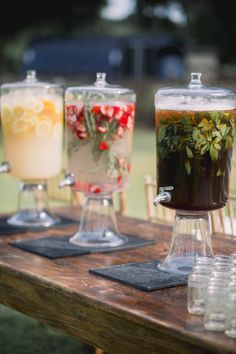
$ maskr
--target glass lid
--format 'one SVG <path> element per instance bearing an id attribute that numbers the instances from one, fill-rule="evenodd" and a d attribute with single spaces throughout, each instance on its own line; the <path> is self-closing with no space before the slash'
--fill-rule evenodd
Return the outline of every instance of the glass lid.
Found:
<path id="1" fill-rule="evenodd" d="M 130 96 L 134 95 L 134 91 L 130 89 L 121 87 L 122 86 L 116 85 L 111 85 L 107 83 L 106 78 L 106 73 L 96 73 L 96 80 L 94 84 L 92 84 L 94 85 L 69 87 L 66 91 L 67 95 L 67 98 L 69 98 L 69 94 L 75 95 L 76 93 L 79 94 L 83 94 L 88 93 L 101 95 L 114 96 Z"/>
<path id="2" fill-rule="evenodd" d="M 42 89 L 49 88 L 59 88 L 62 86 L 61 85 L 53 83 L 39 81 L 37 78 L 35 70 L 29 70 L 26 72 L 26 76 L 25 80 L 17 82 L 12 83 L 8 83 L 1 85 L 1 89 L 4 90 L 24 89 L 30 88 L 31 89 L 35 88 L 39 89 L 44 88 Z"/>
<path id="3" fill-rule="evenodd" d="M 169 87 L 163 88 L 157 91 L 155 95 L 155 106 L 157 109 L 174 110 L 187 110 L 194 111 L 217 110 L 235 109 L 236 105 L 236 97 L 235 93 L 231 90 L 217 87 L 208 87 L 202 84 L 201 79 L 201 73 L 191 73 L 191 80 L 190 84 L 186 87 L 179 88 Z"/>

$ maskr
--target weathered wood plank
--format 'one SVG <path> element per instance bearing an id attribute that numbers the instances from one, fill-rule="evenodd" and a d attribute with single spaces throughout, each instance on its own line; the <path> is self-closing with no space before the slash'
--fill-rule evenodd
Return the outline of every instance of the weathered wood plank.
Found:
<path id="1" fill-rule="evenodd" d="M 120 216 L 118 220 L 122 233 L 132 233 L 156 240 L 156 245 L 130 250 L 105 254 L 97 254 L 59 259 L 52 261 L 9 246 L 8 241 L 15 239 L 23 239 L 48 235 L 56 236 L 76 232 L 76 226 L 58 230 L 52 230 L 39 234 L 29 233 L 12 236 L 0 237 L 0 302 L 52 326 L 62 330 L 86 342 L 104 349 L 109 353 L 120 354 L 149 354 L 154 353 L 159 354 L 193 353 L 200 354 L 217 353 L 222 354 L 236 353 L 236 345 L 235 340 L 227 338 L 224 334 L 204 331 L 199 317 L 188 314 L 186 305 L 187 299 L 186 286 L 160 290 L 149 293 L 142 292 L 127 286 L 98 277 L 88 273 L 89 268 L 100 267 L 128 262 L 151 260 L 164 255 L 168 249 L 171 233 L 171 228 L 149 223 L 139 220 Z M 214 241 L 214 249 L 218 252 L 229 253 L 236 249 L 236 243 L 231 237 L 217 237 Z M 71 216 L 78 215 L 78 209 L 67 209 L 63 211 Z"/>

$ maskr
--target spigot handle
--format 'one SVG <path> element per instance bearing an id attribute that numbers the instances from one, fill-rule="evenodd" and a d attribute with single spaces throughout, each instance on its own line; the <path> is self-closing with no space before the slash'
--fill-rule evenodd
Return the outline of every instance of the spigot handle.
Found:
<path id="1" fill-rule="evenodd" d="M 11 168 L 11 166 L 10 162 L 6 161 L 3 161 L 0 165 L 0 173 L 6 173 L 10 172 Z"/>
<path id="2" fill-rule="evenodd" d="M 159 189 L 159 193 L 164 193 L 166 191 L 170 191 L 174 189 L 174 187 L 172 186 L 163 186 L 165 187 L 160 187 Z"/>
<path id="3" fill-rule="evenodd" d="M 159 194 L 155 197 L 153 201 L 153 205 L 156 206 L 161 202 L 165 202 L 167 203 L 171 201 L 171 193 L 169 191 L 173 190 L 175 188 L 172 186 L 162 186 L 164 187 L 159 187 Z"/>
<path id="4" fill-rule="evenodd" d="M 75 183 L 75 179 L 74 174 L 70 173 L 68 173 L 64 176 L 66 177 L 59 183 L 59 188 L 64 188 L 66 186 L 73 186 Z"/>

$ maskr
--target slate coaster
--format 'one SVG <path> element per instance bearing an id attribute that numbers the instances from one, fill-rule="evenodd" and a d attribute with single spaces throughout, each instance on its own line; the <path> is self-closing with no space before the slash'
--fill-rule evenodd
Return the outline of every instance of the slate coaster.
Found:
<path id="1" fill-rule="evenodd" d="M 156 268 L 158 267 L 159 260 L 154 260 L 156 261 L 130 263 L 98 269 L 90 269 L 89 272 L 93 274 L 131 286 L 140 290 L 149 291 L 182 285 L 187 284 L 187 276 L 175 273 L 164 272 Z"/>
<path id="2" fill-rule="evenodd" d="M 142 239 L 132 235 L 126 235 L 128 241 L 124 244 L 120 246 L 115 247 L 111 247 L 87 248 L 78 246 L 73 244 L 69 242 L 69 238 L 73 235 L 66 235 L 68 236 L 52 237 L 48 237 L 37 239 L 11 242 L 10 244 L 16 247 L 20 248 L 29 252 L 33 253 L 52 259 L 71 256 L 77 256 L 85 254 L 94 253 L 100 253 L 124 250 L 143 246 L 147 245 L 154 244 L 154 241 Z"/>
<path id="3" fill-rule="evenodd" d="M 45 227 L 30 227 L 32 228 L 21 226 L 17 226 L 9 224 L 8 224 L 7 220 L 9 216 L 5 217 L 0 217 L 0 236 L 5 235 L 10 235 L 18 233 L 27 232 L 27 231 L 34 232 L 45 231 Z M 60 218 L 60 222 L 56 224 L 46 228 L 47 229 L 61 228 L 75 224 L 79 224 L 78 220 L 61 215 L 56 215 Z"/>

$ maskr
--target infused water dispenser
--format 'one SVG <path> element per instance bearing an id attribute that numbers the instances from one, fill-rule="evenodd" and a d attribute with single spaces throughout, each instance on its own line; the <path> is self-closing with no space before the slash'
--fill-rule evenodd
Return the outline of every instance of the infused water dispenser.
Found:
<path id="1" fill-rule="evenodd" d="M 67 145 L 68 167 L 69 173 L 59 186 L 71 185 L 74 190 L 84 192 L 85 200 L 79 230 L 70 240 L 71 242 L 84 247 L 110 247 L 118 246 L 126 242 L 126 237 L 119 232 L 113 207 L 112 193 L 125 190 L 128 185 L 130 170 L 130 163 L 135 113 L 135 105 L 136 95 L 132 90 L 118 86 L 109 85 L 106 81 L 106 73 L 97 73 L 97 78 L 94 85 L 88 86 L 68 87 L 65 93 L 65 109 L 67 133 Z"/>

